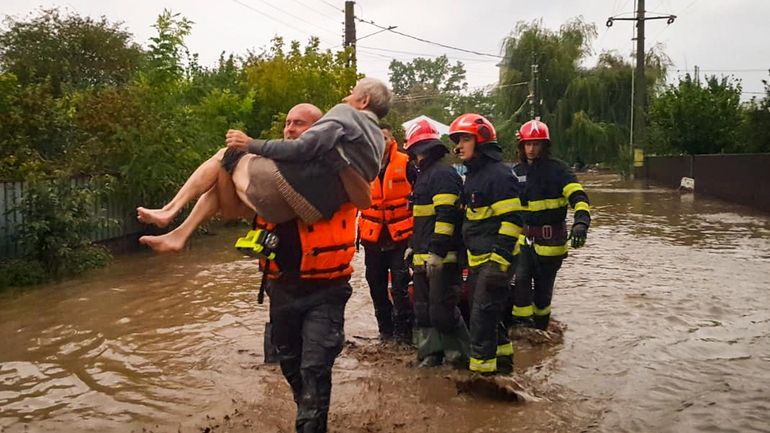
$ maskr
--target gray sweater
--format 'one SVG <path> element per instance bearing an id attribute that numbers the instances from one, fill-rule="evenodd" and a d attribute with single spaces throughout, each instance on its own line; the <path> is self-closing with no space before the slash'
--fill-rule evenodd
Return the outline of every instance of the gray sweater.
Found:
<path id="1" fill-rule="evenodd" d="M 335 106 L 297 139 L 293 140 L 253 140 L 249 145 L 249 152 L 278 161 L 293 162 L 308 162 L 313 160 L 324 159 L 338 171 L 341 167 L 339 161 L 344 161 L 343 166 L 348 164 L 370 183 L 379 174 L 385 147 L 383 135 L 377 123 L 377 116 L 368 110 L 359 111 L 345 102 Z M 330 153 L 335 156 L 329 159 Z"/>

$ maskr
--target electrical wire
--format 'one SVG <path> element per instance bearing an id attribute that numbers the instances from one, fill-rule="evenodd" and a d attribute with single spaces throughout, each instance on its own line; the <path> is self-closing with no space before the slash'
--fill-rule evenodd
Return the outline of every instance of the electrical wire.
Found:
<path id="1" fill-rule="evenodd" d="M 416 55 L 421 56 L 436 57 L 440 57 L 441 55 L 432 54 L 428 53 L 423 53 L 397 50 L 381 48 L 377 47 L 365 46 L 357 45 L 357 48 L 362 48 L 372 50 L 394 53 L 401 54 Z M 484 59 L 480 59 L 462 58 L 447 56 L 448 59 L 464 61 L 479 62 L 495 62 L 498 60 Z"/>
<path id="2" fill-rule="evenodd" d="M 354 17 L 357 21 L 371 25 L 378 28 L 386 30 L 399 35 L 425 43 L 445 48 L 468 53 L 481 56 L 494 57 L 492 58 L 504 59 L 503 56 L 466 49 L 452 46 L 432 41 L 395 30 L 391 27 L 382 26 L 370 20 L 365 20 L 358 17 Z"/>
<path id="3" fill-rule="evenodd" d="M 240 5 L 271 20 L 291 28 L 309 36 L 313 37 L 314 35 L 301 28 L 295 26 L 280 19 L 265 13 L 263 11 L 253 7 L 250 5 L 239 0 L 230 0 L 235 3 Z"/>
<path id="4" fill-rule="evenodd" d="M 330 30 L 320 26 L 314 23 L 296 15 L 286 11 L 271 4 L 264 0 L 255 0 L 279 12 L 292 18 L 292 19 L 300 21 L 333 35 L 338 36 L 339 32 Z"/>
<path id="5" fill-rule="evenodd" d="M 330 3 L 325 0 L 321 0 L 321 2 L 340 12 L 344 12 L 344 10 Z"/>
<path id="6" fill-rule="evenodd" d="M 332 17 L 332 16 L 318 10 L 302 1 L 298 0 L 292 0 L 306 8 L 320 15 L 330 19 L 336 22 L 337 23 L 339 23 L 339 17 Z"/>

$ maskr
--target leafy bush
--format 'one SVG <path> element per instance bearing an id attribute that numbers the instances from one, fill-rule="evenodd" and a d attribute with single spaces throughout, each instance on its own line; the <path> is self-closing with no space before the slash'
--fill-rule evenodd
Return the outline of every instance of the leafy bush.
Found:
<path id="1" fill-rule="evenodd" d="M 21 262 L 5 265 L 11 274 L 9 285 L 29 284 L 76 274 L 105 265 L 110 259 L 110 254 L 105 248 L 94 245 L 91 240 L 94 233 L 115 223 L 110 220 L 98 217 L 97 198 L 106 190 L 93 181 L 83 185 L 76 185 L 72 179 L 37 180 L 29 183 L 17 208 L 12 210 L 21 212 L 24 216 L 24 222 L 21 226 L 17 236 L 22 250 Z M 22 263 L 29 267 L 27 272 L 20 271 Z"/>

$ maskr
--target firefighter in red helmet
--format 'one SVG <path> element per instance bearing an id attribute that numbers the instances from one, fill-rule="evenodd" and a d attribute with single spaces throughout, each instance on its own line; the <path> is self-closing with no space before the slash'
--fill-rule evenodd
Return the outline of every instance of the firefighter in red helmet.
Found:
<path id="1" fill-rule="evenodd" d="M 523 214 L 523 233 L 519 240 L 521 252 L 517 268 L 513 293 L 512 324 L 516 326 L 526 326 L 544 330 L 548 327 L 551 311 L 551 303 L 556 275 L 568 250 L 568 241 L 574 249 L 585 245 L 590 219 L 589 197 L 567 164 L 550 156 L 551 141 L 547 125 L 536 119 L 526 122 L 519 130 L 519 161 L 512 170 L 519 184 L 521 203 L 525 210 Z M 574 209 L 574 222 L 568 232 L 565 221 L 568 205 Z"/>
<path id="2" fill-rule="evenodd" d="M 450 138 L 458 145 L 455 149 L 467 169 L 463 195 L 465 214 L 462 231 L 469 267 L 471 356 L 469 366 L 471 371 L 487 374 L 506 374 L 511 372 L 513 367 L 513 347 L 507 337 L 507 331 L 504 322 L 508 314 L 505 307 L 509 305 L 509 285 L 515 266 L 518 238 L 522 231 L 520 219 L 521 208 L 518 196 L 517 185 L 510 168 L 502 162 L 502 154 L 493 125 L 481 115 L 470 113 L 456 118 L 450 126 Z"/>
<path id="3" fill-rule="evenodd" d="M 467 368 L 469 339 L 467 327 L 457 306 L 461 292 L 462 279 L 459 258 L 462 248 L 460 229 L 462 218 L 460 203 L 462 180 L 457 171 L 443 160 L 449 149 L 440 141 L 436 129 L 426 120 L 420 120 L 407 129 L 404 149 L 415 162 L 418 170 L 412 193 L 413 234 L 407 256 L 413 262 L 414 301 L 415 317 L 414 340 L 417 346 L 418 361 L 421 367 L 429 367 L 446 364 L 461 368 Z"/>

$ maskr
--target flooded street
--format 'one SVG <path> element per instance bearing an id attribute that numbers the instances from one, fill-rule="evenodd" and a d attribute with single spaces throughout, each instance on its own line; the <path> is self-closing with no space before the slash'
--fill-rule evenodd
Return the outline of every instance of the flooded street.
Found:
<path id="1" fill-rule="evenodd" d="M 517 403 L 460 392 L 455 384 L 459 374 L 446 369 L 418 370 L 411 367 L 413 352 L 376 342 L 376 325 L 363 272 L 363 253 L 357 255 L 352 297 L 346 309 L 346 347 L 336 364 L 329 425 L 332 432 L 770 432 L 770 217 L 742 207 L 622 180 L 612 175 L 589 175 L 581 179 L 591 199 L 593 220 L 586 248 L 572 252 L 558 275 L 553 304 L 554 318 L 566 328 L 563 343 L 516 345 L 516 380 L 537 402 Z M 221 228 L 213 235 L 196 237 L 190 249 L 177 255 L 136 254 L 117 258 L 112 266 L 63 283 L 0 296 L 0 432 L 126 432 L 131 431 L 178 432 L 216 431 L 292 432 L 295 409 L 291 394 L 277 366 L 263 364 L 262 336 L 269 306 L 256 304 L 259 281 L 255 262 L 242 259 L 232 247 L 243 228 Z"/>

